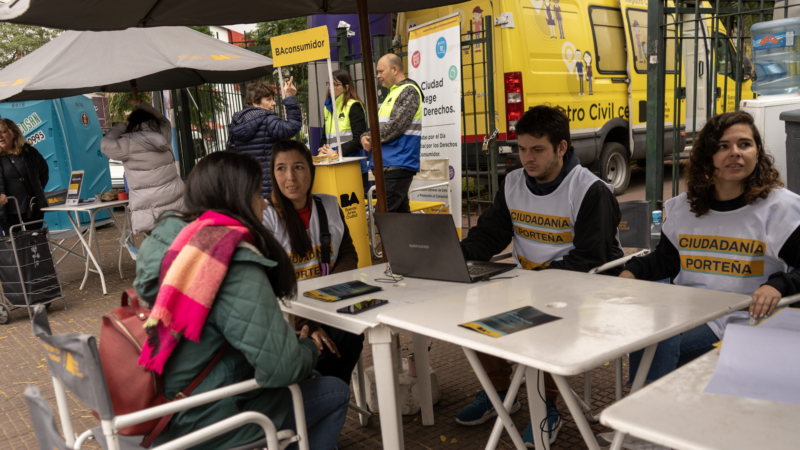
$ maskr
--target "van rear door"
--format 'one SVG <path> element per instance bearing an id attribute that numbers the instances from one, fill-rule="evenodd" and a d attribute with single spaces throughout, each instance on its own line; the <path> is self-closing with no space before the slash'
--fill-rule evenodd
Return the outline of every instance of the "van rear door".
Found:
<path id="1" fill-rule="evenodd" d="M 648 24 L 647 19 L 648 0 L 621 0 L 620 4 L 625 25 L 628 44 L 628 54 L 630 69 L 630 97 L 631 107 L 630 122 L 634 143 L 634 157 L 644 157 L 647 116 L 647 64 L 650 57 L 647 53 Z M 664 118 L 665 122 L 664 155 L 668 156 L 672 153 L 673 141 L 674 89 L 675 75 L 675 48 L 674 44 L 676 35 L 673 14 L 667 14 L 667 41 L 665 58 L 666 68 Z M 681 116 L 684 110 L 683 104 L 686 100 L 681 100 Z M 671 7 L 675 4 L 670 1 L 667 6 Z M 684 123 L 682 116 L 680 122 Z M 660 0 L 649 0 L 653 2 Z"/>

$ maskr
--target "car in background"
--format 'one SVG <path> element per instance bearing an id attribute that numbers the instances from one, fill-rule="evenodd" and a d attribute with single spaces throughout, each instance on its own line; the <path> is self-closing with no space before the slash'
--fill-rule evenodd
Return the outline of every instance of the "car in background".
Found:
<path id="1" fill-rule="evenodd" d="M 124 189 L 124 170 L 123 163 L 119 161 L 109 159 L 109 166 L 112 185 L 112 188 L 117 188 Z"/>

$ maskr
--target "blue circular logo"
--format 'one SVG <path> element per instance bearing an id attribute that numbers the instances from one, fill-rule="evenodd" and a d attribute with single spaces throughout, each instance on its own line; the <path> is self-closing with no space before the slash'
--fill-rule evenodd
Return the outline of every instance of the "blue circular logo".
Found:
<path id="1" fill-rule="evenodd" d="M 437 57 L 441 59 L 445 56 L 447 47 L 446 41 L 444 37 L 440 37 L 437 41 L 436 46 L 436 53 Z"/>

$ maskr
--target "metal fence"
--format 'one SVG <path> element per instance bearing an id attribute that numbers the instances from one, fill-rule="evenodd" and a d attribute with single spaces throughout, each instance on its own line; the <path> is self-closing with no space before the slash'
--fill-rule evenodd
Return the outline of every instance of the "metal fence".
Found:
<path id="1" fill-rule="evenodd" d="M 647 116 L 656 118 L 647 124 L 647 171 L 646 196 L 653 210 L 663 208 L 664 141 L 655 137 L 663 135 L 665 108 L 674 108 L 674 146 L 672 153 L 672 196 L 678 195 L 680 174 L 679 158 L 682 151 L 678 134 L 684 124 L 688 144 L 693 143 L 697 134 L 707 120 L 719 113 L 739 110 L 741 100 L 758 97 L 750 89 L 755 76 L 752 61 L 752 37 L 749 30 L 753 24 L 798 14 L 800 11 L 786 1 L 775 2 L 762 0 L 750 2 L 714 0 L 705 2 L 661 0 L 650 0 L 648 7 L 648 55 Z M 665 86 L 666 67 L 674 64 L 676 75 L 672 86 Z M 675 102 L 671 105 L 665 105 L 666 89 L 673 89 Z M 674 62 L 658 56 L 674 54 Z"/>

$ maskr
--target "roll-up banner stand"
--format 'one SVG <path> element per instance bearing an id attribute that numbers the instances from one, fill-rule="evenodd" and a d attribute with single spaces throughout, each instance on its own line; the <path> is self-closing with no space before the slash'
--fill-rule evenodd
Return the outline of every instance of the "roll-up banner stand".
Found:
<path id="1" fill-rule="evenodd" d="M 456 13 L 410 29 L 408 45 L 408 64 L 409 77 L 419 85 L 425 98 L 423 105 L 421 157 L 420 171 L 412 183 L 412 189 L 448 181 L 450 185 L 450 211 L 460 238 L 462 225 L 461 220 L 461 96 L 460 19 Z M 411 193 L 413 200 L 437 202 L 448 202 L 448 194 L 445 187 Z"/>

